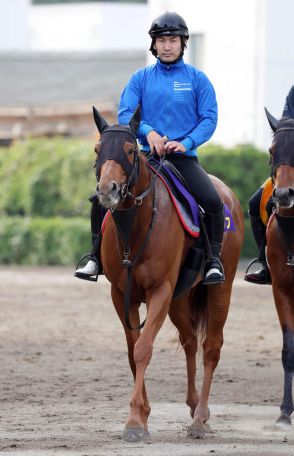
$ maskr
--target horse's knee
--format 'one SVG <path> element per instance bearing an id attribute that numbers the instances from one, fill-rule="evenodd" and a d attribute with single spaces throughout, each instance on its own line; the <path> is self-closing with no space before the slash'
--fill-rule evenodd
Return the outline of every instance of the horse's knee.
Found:
<path id="1" fill-rule="evenodd" d="M 146 364 L 146 365 L 150 362 L 152 355 L 152 341 L 147 341 L 146 339 L 142 340 L 139 339 L 135 345 L 134 350 L 134 360 L 137 367 L 140 364 Z"/>

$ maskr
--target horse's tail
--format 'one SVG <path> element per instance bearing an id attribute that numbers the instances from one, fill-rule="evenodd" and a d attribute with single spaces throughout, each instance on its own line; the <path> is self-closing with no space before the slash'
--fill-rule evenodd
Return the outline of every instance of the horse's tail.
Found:
<path id="1" fill-rule="evenodd" d="M 198 341 L 199 346 L 203 342 L 206 334 L 208 318 L 208 312 L 207 299 L 208 297 L 207 286 L 202 284 L 203 283 L 198 283 L 191 292 L 190 299 L 190 316 L 192 323 L 193 329 Z"/>

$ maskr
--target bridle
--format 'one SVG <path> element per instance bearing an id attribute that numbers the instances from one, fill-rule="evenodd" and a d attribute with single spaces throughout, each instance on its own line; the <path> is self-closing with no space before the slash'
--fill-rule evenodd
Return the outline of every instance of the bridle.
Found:
<path id="1" fill-rule="evenodd" d="M 121 149 L 117 150 L 113 148 L 107 146 L 107 140 L 104 147 L 101 151 L 97 157 L 95 164 L 96 172 L 96 178 L 99 182 L 100 172 L 102 166 L 106 160 L 113 160 L 121 166 L 127 176 L 127 181 L 121 186 L 120 191 L 120 199 L 125 200 L 127 196 L 133 196 L 130 192 L 130 188 L 134 187 L 137 181 L 139 174 L 139 162 L 140 164 L 138 148 L 136 138 L 134 134 L 130 128 L 126 129 L 114 127 L 109 127 L 102 132 L 101 137 L 103 139 L 107 133 L 122 133 L 126 136 L 129 136 L 131 140 L 130 142 L 134 145 L 134 159 L 133 164 L 130 163 L 125 154 Z M 97 187 L 96 193 L 99 199 L 99 191 Z"/>
<path id="2" fill-rule="evenodd" d="M 270 156 L 271 174 L 273 178 L 274 178 L 276 171 L 276 170 L 280 165 L 285 164 L 294 167 L 294 149 L 292 153 L 293 154 L 285 154 L 285 152 L 280 150 L 276 150 L 272 155 L 272 152 Z M 289 126 L 285 126 L 285 127 L 282 126 L 277 128 L 274 133 L 274 138 L 276 138 L 277 134 L 284 131 L 290 131 L 294 132 L 294 125 L 293 127 Z M 294 140 L 293 142 L 293 147 L 294 145 Z"/>
<path id="3" fill-rule="evenodd" d="M 273 197 L 274 207 L 273 212 L 276 216 L 278 233 L 280 240 L 283 246 L 287 253 L 287 260 L 286 265 L 294 267 L 294 216 L 288 215 L 283 215 L 278 212 L 280 208 L 277 199 L 273 193 Z M 294 149 L 286 154 L 280 145 L 280 148 L 277 148 L 274 153 L 271 153 L 270 162 L 272 170 L 272 182 L 275 187 L 275 181 L 276 171 L 279 166 L 284 164 L 289 166 L 294 167 Z M 290 131 L 294 132 L 294 127 L 288 126 L 282 127 L 277 128 L 274 134 L 274 139 L 278 133 L 286 131 Z M 277 190 L 275 188 L 274 192 Z M 294 146 L 294 140 L 293 143 Z"/>
<path id="4" fill-rule="evenodd" d="M 161 159 L 161 163 L 157 173 L 151 176 L 151 181 L 145 190 L 138 195 L 134 195 L 133 190 L 138 179 L 140 168 L 140 163 L 139 152 L 135 135 L 129 128 L 126 129 L 115 126 L 106 128 L 101 135 L 102 141 L 104 136 L 109 133 L 123 133 L 130 137 L 134 146 L 134 159 L 132 164 L 130 163 L 121 147 L 116 150 L 107 146 L 108 136 L 97 157 L 95 165 L 97 182 L 99 180 L 101 167 L 106 160 L 113 160 L 121 166 L 127 176 L 127 181 L 120 187 L 120 198 L 122 202 L 128 198 L 132 199 L 134 203 L 131 207 L 121 207 L 110 210 L 116 226 L 117 234 L 117 247 L 120 255 L 120 251 L 119 240 L 123 247 L 123 254 L 121 257 L 122 267 L 127 269 L 127 275 L 125 289 L 125 299 L 124 303 L 126 324 L 129 329 L 140 329 L 145 325 L 145 320 L 136 328 L 132 328 L 129 318 L 129 313 L 133 266 L 136 266 L 147 244 L 150 237 L 157 213 L 156 202 L 156 179 L 163 161 L 164 157 Z M 130 239 L 135 216 L 144 199 L 153 189 L 152 204 L 152 213 L 150 222 L 141 245 L 135 255 L 131 255 L 130 243 Z M 99 191 L 97 188 L 96 193 L 99 199 Z"/>

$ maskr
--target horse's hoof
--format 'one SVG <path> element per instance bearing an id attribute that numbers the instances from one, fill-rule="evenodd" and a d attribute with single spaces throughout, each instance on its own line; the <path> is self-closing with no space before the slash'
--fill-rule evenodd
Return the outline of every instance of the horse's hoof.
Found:
<path id="1" fill-rule="evenodd" d="M 139 441 L 149 442 L 150 440 L 150 433 L 147 431 L 142 427 L 125 427 L 125 428 L 122 435 L 122 439 L 127 442 L 141 442 Z"/>
<path id="2" fill-rule="evenodd" d="M 278 431 L 283 431 L 290 430 L 291 426 L 291 418 L 286 414 L 282 414 L 276 421 L 273 427 L 273 430 Z"/>
<path id="3" fill-rule="evenodd" d="M 208 423 L 203 423 L 198 419 L 197 418 L 188 428 L 187 435 L 192 438 L 195 439 L 199 439 L 204 438 L 205 434 L 212 433 L 212 431 Z"/>

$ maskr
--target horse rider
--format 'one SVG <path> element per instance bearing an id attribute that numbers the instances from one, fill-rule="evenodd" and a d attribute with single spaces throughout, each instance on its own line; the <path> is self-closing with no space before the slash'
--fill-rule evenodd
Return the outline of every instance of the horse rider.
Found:
<path id="1" fill-rule="evenodd" d="M 141 105 L 141 121 L 137 133 L 137 137 L 141 147 L 141 152 L 146 154 L 153 153 L 159 156 L 165 155 L 168 160 L 173 164 L 182 175 L 195 199 L 205 211 L 205 223 L 211 246 L 212 254 L 205 266 L 203 284 L 218 284 L 224 281 L 223 267 L 220 261 L 224 227 L 224 206 L 208 175 L 199 164 L 197 148 L 210 139 L 214 132 L 217 124 L 217 103 L 214 89 L 209 79 L 202 71 L 184 62 L 183 57 L 189 36 L 188 28 L 184 19 L 175 12 L 166 12 L 153 20 L 149 33 L 151 40 L 150 51 L 156 59 L 156 63 L 139 70 L 133 74 L 122 93 L 118 113 L 119 124 L 124 125 L 128 124 L 137 106 Z M 84 268 L 77 269 L 75 275 L 80 278 L 87 278 L 101 273 L 97 252 L 92 252 L 88 262 Z M 96 218 L 96 232 L 92 232 L 94 242 L 97 235 L 97 201 L 94 197 L 91 216 Z"/>
<path id="2" fill-rule="evenodd" d="M 259 253 L 258 258 L 254 259 L 250 264 L 258 263 L 261 266 L 256 270 L 252 272 L 246 272 L 244 279 L 249 282 L 257 284 L 271 284 L 270 272 L 267 265 L 265 250 L 266 246 L 266 226 L 260 215 L 260 205 L 265 186 L 268 186 L 271 192 L 272 184 L 271 176 L 252 196 L 249 201 L 249 211 L 248 211 L 250 223 L 254 238 L 258 248 Z M 290 89 L 285 101 L 282 117 L 287 117 L 294 118 L 294 84 Z"/>

